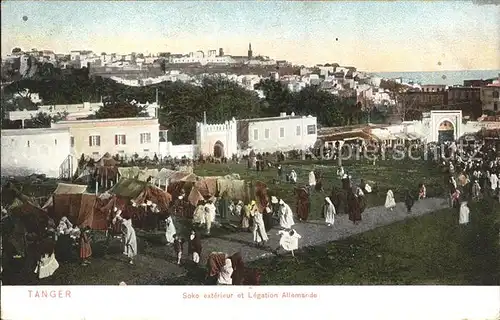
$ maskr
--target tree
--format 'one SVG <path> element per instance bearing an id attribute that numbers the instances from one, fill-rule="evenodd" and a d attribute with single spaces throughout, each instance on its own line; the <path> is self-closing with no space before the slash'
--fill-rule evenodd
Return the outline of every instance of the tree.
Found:
<path id="1" fill-rule="evenodd" d="M 423 114 L 421 111 L 414 109 L 407 109 L 404 115 L 404 120 L 407 121 L 411 121 L 418 120 L 418 121 L 422 120 Z"/>
<path id="2" fill-rule="evenodd" d="M 13 99 L 13 104 L 14 110 L 20 110 L 20 111 L 24 110 L 33 111 L 38 109 L 38 106 L 34 103 L 33 103 L 29 97 L 22 97 L 20 96 Z"/>
<path id="3" fill-rule="evenodd" d="M 159 87 L 161 90 L 160 94 L 161 106 L 159 118 L 161 125 L 168 128 L 169 140 L 175 144 L 190 143 L 194 140 L 196 129 L 196 122 L 202 122 L 204 112 L 206 112 L 208 122 L 213 123 L 222 123 L 234 117 L 241 119 L 255 117 L 260 115 L 260 102 L 258 97 L 255 93 L 242 88 L 235 83 L 220 77 L 209 77 L 202 79 L 201 86 L 195 86 L 179 82 L 171 83 L 165 83 Z"/>
<path id="4" fill-rule="evenodd" d="M 292 112 L 293 107 L 293 96 L 291 92 L 281 82 L 270 79 L 261 80 L 256 86 L 255 84 L 255 89 L 262 90 L 265 97 L 262 112 L 262 116 L 277 116 L 281 112 Z"/>
<path id="5" fill-rule="evenodd" d="M 93 118 L 98 119 L 121 118 L 146 117 L 148 116 L 145 107 L 130 103 L 125 101 L 121 102 L 113 102 L 107 101 L 95 114 Z"/>

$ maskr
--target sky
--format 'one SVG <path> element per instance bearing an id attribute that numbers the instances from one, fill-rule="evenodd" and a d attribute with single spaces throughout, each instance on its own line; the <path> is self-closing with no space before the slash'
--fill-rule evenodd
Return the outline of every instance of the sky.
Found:
<path id="1" fill-rule="evenodd" d="M 336 62 L 344 66 L 353 66 L 368 72 L 476 70 L 500 69 L 500 5 L 476 5 L 469 1 L 418 1 L 354 2 L 332 1 L 328 2 L 294 1 L 222 1 L 160 1 L 111 2 L 101 1 L 8 1 L 1 1 L 1 56 L 7 55 L 15 46 L 27 51 L 34 48 L 64 53 L 74 50 L 88 49 L 98 53 L 163 52 L 180 53 L 223 48 L 226 54 L 246 55 L 250 41 L 254 53 L 299 64 L 310 65 Z"/>

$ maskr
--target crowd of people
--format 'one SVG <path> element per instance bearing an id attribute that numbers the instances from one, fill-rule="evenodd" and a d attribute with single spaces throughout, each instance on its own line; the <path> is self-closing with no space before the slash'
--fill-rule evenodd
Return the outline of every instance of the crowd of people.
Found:
<path id="1" fill-rule="evenodd" d="M 185 253 L 184 246 L 187 242 L 187 253 L 191 262 L 198 266 L 202 260 L 202 236 L 210 236 L 213 226 L 238 217 L 239 229 L 250 233 L 256 247 L 268 247 L 269 231 L 278 226 L 280 239 L 278 248 L 270 248 L 276 255 L 281 249 L 292 254 L 298 249 L 301 236 L 294 228 L 296 221 L 300 223 L 308 221 L 311 207 L 311 194 L 315 192 L 323 192 L 322 177 L 320 171 L 310 171 L 307 175 L 305 186 L 298 185 L 298 173 L 292 169 L 288 173 L 278 161 L 277 166 L 259 165 L 259 157 L 248 157 L 248 166 L 259 170 L 276 168 L 275 184 L 286 183 L 294 184 L 297 197 L 295 214 L 291 206 L 278 196 L 268 196 L 268 186 L 262 183 L 256 185 L 254 198 L 245 203 L 243 199 L 232 201 L 226 193 L 219 196 L 210 196 L 205 200 L 199 201 L 192 214 L 179 214 L 184 217 L 192 215 L 192 228 L 189 232 L 187 241 L 181 235 L 174 219 L 178 214 L 175 210 L 163 217 L 165 229 L 165 242 L 175 251 L 175 264 L 182 265 Z M 469 219 L 468 201 L 480 199 L 484 197 L 496 197 L 500 202 L 500 159 L 494 145 L 485 144 L 466 146 L 449 143 L 444 146 L 438 156 L 431 160 L 443 166 L 449 191 L 450 206 L 459 209 L 459 224 L 467 224 Z M 51 218 L 46 229 L 47 236 L 41 245 L 40 257 L 37 262 L 34 271 L 40 279 L 51 276 L 59 267 L 59 261 L 66 261 L 76 251 L 83 267 L 90 264 L 92 255 L 92 239 L 90 227 L 74 226 L 67 217 L 62 217 L 56 226 Z M 367 206 L 366 195 L 372 192 L 372 187 L 362 179 L 356 185 L 350 173 L 340 166 L 336 174 L 341 181 L 341 188 L 334 187 L 330 195 L 325 197 L 322 211 L 325 224 L 330 227 L 335 224 L 335 215 L 342 213 L 347 214 L 350 221 L 356 225 L 361 222 L 363 213 Z M 122 214 L 122 210 L 114 206 L 109 228 L 110 233 L 120 238 L 128 263 L 133 265 L 138 254 L 137 237 L 135 230 L 135 216 L 130 214 Z M 224 285 L 242 283 L 242 270 L 237 281 L 230 277 L 244 265 L 240 256 L 236 267 L 235 260 L 226 254 L 223 258 L 218 259 L 218 268 L 210 268 L 217 271 L 217 283 Z M 415 202 L 427 198 L 427 187 L 421 183 L 416 194 L 411 190 L 405 191 L 404 202 L 409 215 Z M 385 207 L 392 212 L 397 205 L 393 189 L 386 192 Z M 159 215 L 160 211 L 154 202 L 147 201 L 145 205 Z M 183 190 L 177 199 L 185 200 L 186 195 Z M 131 207 L 138 207 L 132 200 Z"/>

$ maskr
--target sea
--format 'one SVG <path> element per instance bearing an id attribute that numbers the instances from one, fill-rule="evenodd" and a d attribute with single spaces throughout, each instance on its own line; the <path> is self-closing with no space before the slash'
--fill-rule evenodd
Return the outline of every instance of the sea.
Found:
<path id="1" fill-rule="evenodd" d="M 447 71 L 425 72 L 384 72 L 376 73 L 378 72 L 371 73 L 371 75 L 388 79 L 393 79 L 402 78 L 403 82 L 408 83 L 411 81 L 414 83 L 423 84 L 431 84 L 446 85 L 450 86 L 455 85 L 463 85 L 463 80 L 472 80 L 498 78 L 500 75 L 500 70 L 463 70 L 459 71 Z"/>

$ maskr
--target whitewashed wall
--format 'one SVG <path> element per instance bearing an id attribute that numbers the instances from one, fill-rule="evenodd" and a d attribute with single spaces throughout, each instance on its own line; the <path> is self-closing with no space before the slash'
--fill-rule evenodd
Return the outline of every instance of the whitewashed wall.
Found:
<path id="1" fill-rule="evenodd" d="M 279 150 L 283 151 L 287 151 L 295 149 L 305 149 L 313 146 L 317 140 L 317 121 L 316 117 L 308 116 L 310 117 L 294 117 L 272 118 L 272 119 L 250 122 L 248 131 L 249 137 L 249 147 L 258 152 L 274 152 Z M 307 129 L 308 125 L 314 125 L 315 129 L 314 134 L 308 134 Z M 284 137 L 280 136 L 281 127 L 284 131 Z M 270 136 L 266 137 L 266 130 L 268 130 Z M 300 134 L 297 133 L 298 127 L 300 128 Z M 256 138 L 255 129 L 258 133 Z"/>
<path id="2" fill-rule="evenodd" d="M 2 176 L 26 176 L 34 173 L 39 174 L 46 174 L 48 177 L 59 178 L 59 168 L 71 153 L 69 129 L 48 129 L 33 129 L 1 130 L 1 166 Z"/>
<path id="3" fill-rule="evenodd" d="M 181 158 L 185 156 L 190 159 L 194 159 L 198 153 L 198 149 L 196 144 L 190 144 L 174 145 L 170 142 L 160 142 L 159 147 L 159 156 L 164 157 L 169 156 L 173 158 Z"/>
<path id="4" fill-rule="evenodd" d="M 70 134 L 74 139 L 73 153 L 78 157 L 83 154 L 98 158 L 102 157 L 107 152 L 113 155 L 118 154 L 128 157 L 132 156 L 136 153 L 141 157 L 147 156 L 153 158 L 155 153 L 159 154 L 159 126 L 158 119 L 142 118 L 127 118 L 123 119 L 82 120 L 70 121 L 62 121 L 51 125 L 55 128 L 69 128 Z M 89 146 L 89 136 L 100 136 L 100 146 Z M 115 135 L 126 135 L 126 143 L 123 145 L 115 145 Z M 151 139 L 150 143 L 141 143 L 140 138 L 141 133 L 150 133 Z"/>

